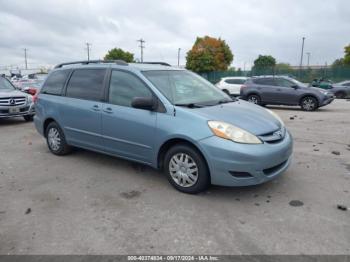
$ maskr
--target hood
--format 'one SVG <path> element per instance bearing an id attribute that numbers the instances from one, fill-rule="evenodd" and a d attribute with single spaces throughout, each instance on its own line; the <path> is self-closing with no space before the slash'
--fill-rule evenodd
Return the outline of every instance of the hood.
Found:
<path id="1" fill-rule="evenodd" d="M 0 89 L 0 98 L 3 97 L 26 97 L 29 96 L 25 93 L 17 90 L 4 89 Z"/>
<path id="2" fill-rule="evenodd" d="M 255 135 L 261 135 L 273 132 L 281 128 L 280 122 L 265 109 L 259 106 L 242 100 L 237 100 L 239 101 L 214 106 L 210 106 L 201 108 L 189 109 L 186 108 L 186 110 L 193 110 L 193 113 L 197 113 L 207 120 L 213 120 L 226 122 L 232 124 L 249 132 Z"/>

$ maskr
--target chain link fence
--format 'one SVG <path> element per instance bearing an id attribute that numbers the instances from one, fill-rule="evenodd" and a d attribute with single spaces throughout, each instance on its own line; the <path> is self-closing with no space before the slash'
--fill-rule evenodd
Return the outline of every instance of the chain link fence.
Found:
<path id="1" fill-rule="evenodd" d="M 224 77 L 237 76 L 247 76 L 274 75 L 283 75 L 292 77 L 297 79 L 302 82 L 308 83 L 315 79 L 319 79 L 321 78 L 330 80 L 334 82 L 339 82 L 345 80 L 350 80 L 350 66 L 345 67 L 323 67 L 315 69 L 313 68 L 293 69 L 281 69 L 274 67 L 266 68 L 257 70 L 243 71 L 238 70 L 234 71 L 233 70 L 225 71 L 217 71 L 205 73 L 201 73 L 199 74 L 213 83 L 217 83 L 220 79 Z"/>

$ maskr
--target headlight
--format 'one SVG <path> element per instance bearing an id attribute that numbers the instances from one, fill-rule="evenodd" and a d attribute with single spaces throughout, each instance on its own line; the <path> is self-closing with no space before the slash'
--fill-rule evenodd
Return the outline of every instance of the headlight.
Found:
<path id="1" fill-rule="evenodd" d="M 282 128 L 284 126 L 284 122 L 283 121 L 279 116 L 280 115 L 278 115 L 274 112 L 268 109 L 266 109 L 269 113 L 275 117 L 281 124 Z"/>
<path id="2" fill-rule="evenodd" d="M 27 96 L 27 99 L 29 104 L 33 102 L 33 100 L 32 96 Z"/>
<path id="3" fill-rule="evenodd" d="M 208 121 L 208 124 L 213 133 L 217 136 L 226 139 L 231 140 L 238 143 L 253 144 L 262 144 L 262 142 L 259 138 L 252 134 L 240 128 L 230 124 L 224 122 L 218 121 Z"/>

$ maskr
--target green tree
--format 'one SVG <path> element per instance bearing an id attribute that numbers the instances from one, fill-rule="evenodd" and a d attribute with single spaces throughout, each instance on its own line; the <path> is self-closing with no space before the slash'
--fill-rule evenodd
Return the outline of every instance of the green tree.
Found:
<path id="1" fill-rule="evenodd" d="M 343 60 L 344 65 L 350 66 L 350 44 L 344 47 L 345 54 Z"/>
<path id="2" fill-rule="evenodd" d="M 275 69 L 281 71 L 287 71 L 292 70 L 292 68 L 289 63 L 278 63 L 275 65 Z"/>
<path id="3" fill-rule="evenodd" d="M 276 65 L 276 59 L 273 57 L 269 55 L 259 55 L 259 56 L 254 62 L 253 70 L 263 70 L 267 69 L 272 68 Z"/>
<path id="4" fill-rule="evenodd" d="M 226 71 L 233 60 L 233 55 L 229 47 L 224 40 L 218 38 L 218 39 L 207 36 L 203 37 L 197 37 L 197 38 L 191 50 L 187 52 L 186 63 L 186 68 L 195 72 Z"/>
<path id="5" fill-rule="evenodd" d="M 134 54 L 123 50 L 120 48 L 114 48 L 110 50 L 109 50 L 106 55 L 105 54 L 104 60 L 123 60 L 126 62 L 131 63 L 129 62 L 134 62 Z"/>
<path id="6" fill-rule="evenodd" d="M 336 68 L 343 67 L 344 65 L 344 59 L 342 58 L 338 59 L 336 59 L 332 64 L 332 68 Z"/>

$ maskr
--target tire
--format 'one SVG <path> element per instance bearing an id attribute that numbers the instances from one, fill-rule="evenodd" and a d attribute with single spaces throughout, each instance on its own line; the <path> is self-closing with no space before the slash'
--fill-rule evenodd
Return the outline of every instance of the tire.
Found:
<path id="1" fill-rule="evenodd" d="M 23 116 L 23 117 L 26 122 L 30 122 L 33 121 L 34 116 L 32 115 L 27 115 Z"/>
<path id="2" fill-rule="evenodd" d="M 195 149 L 193 147 L 186 144 L 179 144 L 170 148 L 166 154 L 164 160 L 164 171 L 171 185 L 176 189 L 184 193 L 196 194 L 205 190 L 209 187 L 210 183 L 210 176 L 208 168 L 205 160 L 201 154 Z"/>
<path id="3" fill-rule="evenodd" d="M 71 152 L 72 148 L 67 144 L 64 133 L 63 132 L 59 125 L 55 122 L 51 122 L 47 127 L 45 131 L 46 138 L 48 147 L 51 152 L 56 155 L 65 155 Z"/>
<path id="4" fill-rule="evenodd" d="M 309 96 L 305 96 L 307 97 L 302 98 L 300 104 L 302 110 L 307 111 L 315 111 L 318 107 L 318 101 L 315 97 Z"/>
<path id="5" fill-rule="evenodd" d="M 344 99 L 346 96 L 346 94 L 345 93 L 340 91 L 341 92 L 336 92 L 335 94 L 336 98 L 340 99 Z"/>
<path id="6" fill-rule="evenodd" d="M 261 105 L 261 99 L 259 95 L 253 94 L 252 95 L 248 95 L 247 100 L 249 102 L 254 104 Z"/>

